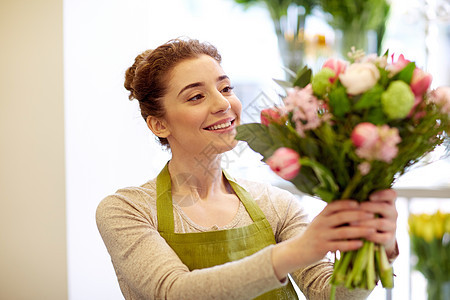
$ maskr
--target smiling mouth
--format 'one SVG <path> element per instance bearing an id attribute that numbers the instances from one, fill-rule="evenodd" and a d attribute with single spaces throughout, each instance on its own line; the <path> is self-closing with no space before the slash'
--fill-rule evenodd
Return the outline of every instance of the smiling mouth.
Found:
<path id="1" fill-rule="evenodd" d="M 234 122 L 234 120 L 226 122 L 225 123 L 219 124 L 205 128 L 205 130 L 213 131 L 216 130 L 225 129 L 231 126 Z"/>

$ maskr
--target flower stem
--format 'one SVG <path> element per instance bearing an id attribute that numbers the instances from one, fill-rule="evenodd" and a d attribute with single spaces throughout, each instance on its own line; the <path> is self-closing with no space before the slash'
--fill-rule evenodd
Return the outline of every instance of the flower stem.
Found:
<path id="1" fill-rule="evenodd" d="M 368 261 L 366 271 L 366 278 L 367 280 L 366 285 L 368 290 L 373 290 L 375 287 L 375 262 L 374 247 L 375 247 L 373 242 L 369 242 L 368 259 Z"/>
<path id="2" fill-rule="evenodd" d="M 362 177 L 362 175 L 358 170 L 354 176 L 351 179 L 347 185 L 340 198 L 343 199 L 349 199 L 351 196 L 353 192 L 359 183 Z"/>
<path id="3" fill-rule="evenodd" d="M 378 269 L 379 269 L 380 279 L 382 284 L 384 288 L 393 288 L 393 271 L 392 267 L 389 263 L 384 246 L 380 245 L 378 245 L 376 250 L 375 253 L 375 257 Z"/>

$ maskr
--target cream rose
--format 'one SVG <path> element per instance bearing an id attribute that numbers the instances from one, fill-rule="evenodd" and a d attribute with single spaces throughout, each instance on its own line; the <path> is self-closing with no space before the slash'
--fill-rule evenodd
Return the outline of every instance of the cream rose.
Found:
<path id="1" fill-rule="evenodd" d="M 362 93 L 368 90 L 374 86 L 380 78 L 380 74 L 378 68 L 374 64 L 370 63 L 352 63 L 346 70 L 343 74 L 339 75 L 339 79 L 346 89 L 348 94 L 353 95 L 357 95 Z"/>

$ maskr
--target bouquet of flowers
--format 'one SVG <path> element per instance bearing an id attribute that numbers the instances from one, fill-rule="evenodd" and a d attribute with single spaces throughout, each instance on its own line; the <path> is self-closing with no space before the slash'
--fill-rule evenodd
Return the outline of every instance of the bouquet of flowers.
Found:
<path id="1" fill-rule="evenodd" d="M 408 220 L 412 254 L 416 257 L 415 268 L 423 274 L 428 282 L 427 291 L 428 295 L 428 299 L 444 300 L 450 289 L 450 213 L 443 213 L 439 211 L 433 214 L 411 214 Z M 443 290 L 447 287 L 447 291 Z"/>
<path id="2" fill-rule="evenodd" d="M 251 148 L 262 155 L 264 160 L 276 174 L 291 182 L 302 192 L 329 202 L 340 199 L 353 199 L 366 202 L 370 193 L 382 189 L 391 188 L 396 178 L 405 172 L 438 146 L 445 143 L 448 148 L 450 124 L 450 88 L 445 86 L 430 91 L 431 76 L 401 55 L 396 60 L 386 52 L 383 56 L 371 55 L 352 49 L 348 62 L 334 59 L 327 60 L 320 71 L 313 75 L 311 70 L 306 67 L 294 74 L 292 82 L 276 80 L 287 91 L 282 105 L 264 109 L 261 113 L 261 123 L 243 124 L 237 128 L 237 139 L 246 141 Z M 393 273 L 383 246 L 366 241 L 360 250 L 341 253 L 340 258 L 336 257 L 332 279 L 332 286 L 343 285 L 350 289 L 357 288 L 373 289 L 380 277 L 383 287 L 393 288 Z"/>

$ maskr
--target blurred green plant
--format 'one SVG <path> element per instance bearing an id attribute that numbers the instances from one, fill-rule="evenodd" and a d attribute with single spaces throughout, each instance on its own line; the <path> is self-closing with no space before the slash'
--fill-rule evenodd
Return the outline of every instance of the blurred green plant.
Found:
<path id="1" fill-rule="evenodd" d="M 386 22 L 388 18 L 390 9 L 390 3 L 386 0 L 319 0 L 319 5 L 324 12 L 329 14 L 327 21 L 330 26 L 342 32 L 341 43 L 341 55 L 347 59 L 347 53 L 353 46 L 357 49 L 362 49 L 367 52 L 367 34 L 371 29 L 377 34 L 377 54 L 380 55 L 382 50 L 381 47 L 386 28 Z"/>
<path id="2" fill-rule="evenodd" d="M 303 65 L 305 45 L 304 34 L 305 23 L 306 17 L 310 15 L 315 7 L 319 4 L 319 0 L 233 0 L 237 3 L 242 5 L 246 8 L 255 5 L 261 5 L 265 6 L 269 13 L 273 23 L 278 42 L 278 46 L 283 63 L 287 69 L 295 71 L 299 70 Z"/>
<path id="3" fill-rule="evenodd" d="M 415 269 L 422 273 L 427 280 L 427 287 L 428 299 L 439 300 L 447 299 L 450 292 L 450 213 L 443 213 L 439 211 L 434 214 L 411 214 L 408 220 L 411 245 L 411 252 L 416 258 Z"/>

